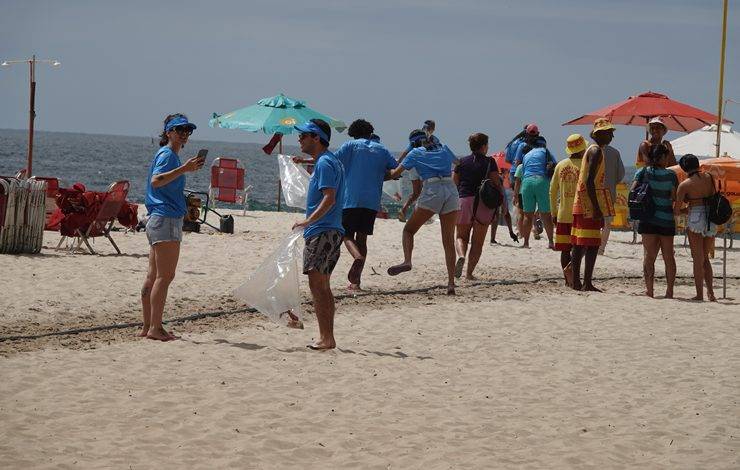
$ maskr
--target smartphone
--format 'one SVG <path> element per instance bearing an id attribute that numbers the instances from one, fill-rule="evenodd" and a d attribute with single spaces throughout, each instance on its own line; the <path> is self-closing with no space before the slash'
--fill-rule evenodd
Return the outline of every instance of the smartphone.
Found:
<path id="1" fill-rule="evenodd" d="M 205 161 L 206 157 L 208 153 L 208 149 L 200 149 L 197 154 L 197 157 L 202 160 Z"/>

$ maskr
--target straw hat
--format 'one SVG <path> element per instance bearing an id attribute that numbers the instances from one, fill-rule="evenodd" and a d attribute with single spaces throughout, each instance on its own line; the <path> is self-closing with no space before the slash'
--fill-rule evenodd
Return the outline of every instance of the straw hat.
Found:
<path id="1" fill-rule="evenodd" d="M 609 130 L 614 130 L 615 127 L 608 118 L 599 118 L 594 121 L 592 133 Z"/>
<path id="2" fill-rule="evenodd" d="M 585 139 L 579 134 L 572 134 L 567 138 L 566 145 L 566 154 L 571 155 L 581 152 L 585 150 L 587 145 Z"/>

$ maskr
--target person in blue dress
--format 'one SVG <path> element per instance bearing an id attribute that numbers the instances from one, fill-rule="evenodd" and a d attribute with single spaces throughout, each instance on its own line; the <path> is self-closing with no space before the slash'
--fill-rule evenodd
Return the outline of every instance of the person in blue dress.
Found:
<path id="1" fill-rule="evenodd" d="M 146 233 L 150 247 L 148 272 L 141 293 L 143 316 L 143 326 L 140 336 L 155 340 L 168 341 L 178 338 L 165 330 L 162 324 L 163 313 L 169 286 L 174 278 L 178 262 L 182 235 L 183 218 L 186 212 L 186 200 L 183 192 L 185 187 L 185 174 L 199 170 L 205 164 L 205 157 L 192 157 L 183 165 L 180 160 L 179 153 L 196 127 L 182 114 L 172 114 L 165 117 L 163 130 L 160 136 L 160 148 L 155 155 L 149 169 L 146 185 L 146 193 L 145 204 L 149 218 L 146 225 Z"/>
<path id="2" fill-rule="evenodd" d="M 411 132 L 409 138 L 412 148 L 398 167 L 389 173 L 392 178 L 398 178 L 406 170 L 415 169 L 421 178 L 422 187 L 415 210 L 404 226 L 402 238 L 404 261 L 388 268 L 388 274 L 394 276 L 412 269 L 412 255 L 414 244 L 414 234 L 435 214 L 439 215 L 441 226 L 441 234 L 448 274 L 447 295 L 455 295 L 455 255 L 454 234 L 459 206 L 459 198 L 457 188 L 452 179 L 452 166 L 457 159 L 447 146 L 435 143 L 423 130 L 418 129 Z"/>
<path id="3" fill-rule="evenodd" d="M 344 167 L 337 157 L 328 150 L 331 134 L 331 127 L 322 119 L 313 119 L 294 128 L 300 132 L 299 141 L 302 152 L 311 156 L 315 163 L 314 169 L 309 182 L 305 219 L 293 225 L 293 230 L 302 228 L 305 241 L 303 257 L 303 272 L 308 278 L 319 330 L 319 339 L 307 347 L 318 351 L 337 347 L 333 332 L 335 303 L 330 284 L 330 278 L 340 256 L 340 250 L 345 232 L 342 223 L 342 209 L 344 197 L 345 177 Z"/>
<path id="4" fill-rule="evenodd" d="M 349 126 L 348 133 L 353 139 L 343 143 L 335 153 L 336 157 L 341 161 L 345 169 L 346 187 L 343 203 L 342 223 L 345 231 L 344 240 L 349 252 L 355 259 L 348 273 L 349 288 L 359 290 L 362 272 L 367 256 L 367 237 L 373 234 L 375 220 L 380 208 L 383 183 L 390 171 L 398 166 L 397 161 L 381 143 L 372 139 L 374 129 L 371 123 L 363 119 L 357 119 Z"/>

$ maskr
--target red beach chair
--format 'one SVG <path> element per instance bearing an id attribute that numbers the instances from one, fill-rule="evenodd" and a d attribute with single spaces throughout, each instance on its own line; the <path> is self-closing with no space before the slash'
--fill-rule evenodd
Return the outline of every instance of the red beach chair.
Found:
<path id="1" fill-rule="evenodd" d="M 220 157 L 215 159 L 211 168 L 211 179 L 209 189 L 209 199 L 212 201 L 219 201 L 234 204 L 243 204 L 243 216 L 246 212 L 248 191 L 251 189 L 251 185 L 245 188 L 245 169 L 236 158 Z"/>
<path id="2" fill-rule="evenodd" d="M 67 235 L 73 231 L 75 236 L 80 240 L 78 248 L 83 241 L 91 254 L 96 254 L 89 242 L 90 238 L 103 236 L 108 239 L 118 254 L 122 253 L 111 236 L 111 229 L 122 207 L 125 203 L 129 188 L 129 181 L 119 181 L 110 185 L 105 193 L 84 192 L 81 196 L 85 201 L 83 212 L 72 212 L 64 216 L 72 219 L 69 224 L 62 220 L 62 234 Z M 62 244 L 66 236 L 63 236 L 57 248 Z"/>

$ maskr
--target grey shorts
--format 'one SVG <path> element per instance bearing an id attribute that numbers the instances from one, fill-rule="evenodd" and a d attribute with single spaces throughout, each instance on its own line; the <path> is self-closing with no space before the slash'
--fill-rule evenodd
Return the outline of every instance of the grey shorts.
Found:
<path id="1" fill-rule="evenodd" d="M 314 269 L 319 273 L 324 275 L 331 274 L 339 259 L 343 236 L 339 230 L 329 230 L 320 233 L 305 240 L 305 246 L 303 256 L 303 274 L 307 274 Z"/>
<path id="2" fill-rule="evenodd" d="M 161 242 L 173 241 L 182 242 L 182 237 L 183 217 L 178 217 L 174 218 L 170 217 L 165 217 L 157 215 L 153 215 L 149 217 L 146 226 L 146 233 L 150 246 L 154 245 Z"/>
<path id="3" fill-rule="evenodd" d="M 457 188 L 451 179 L 435 179 L 424 180 L 422 190 L 417 202 L 417 207 L 429 210 L 440 215 L 459 210 L 459 198 Z"/>

